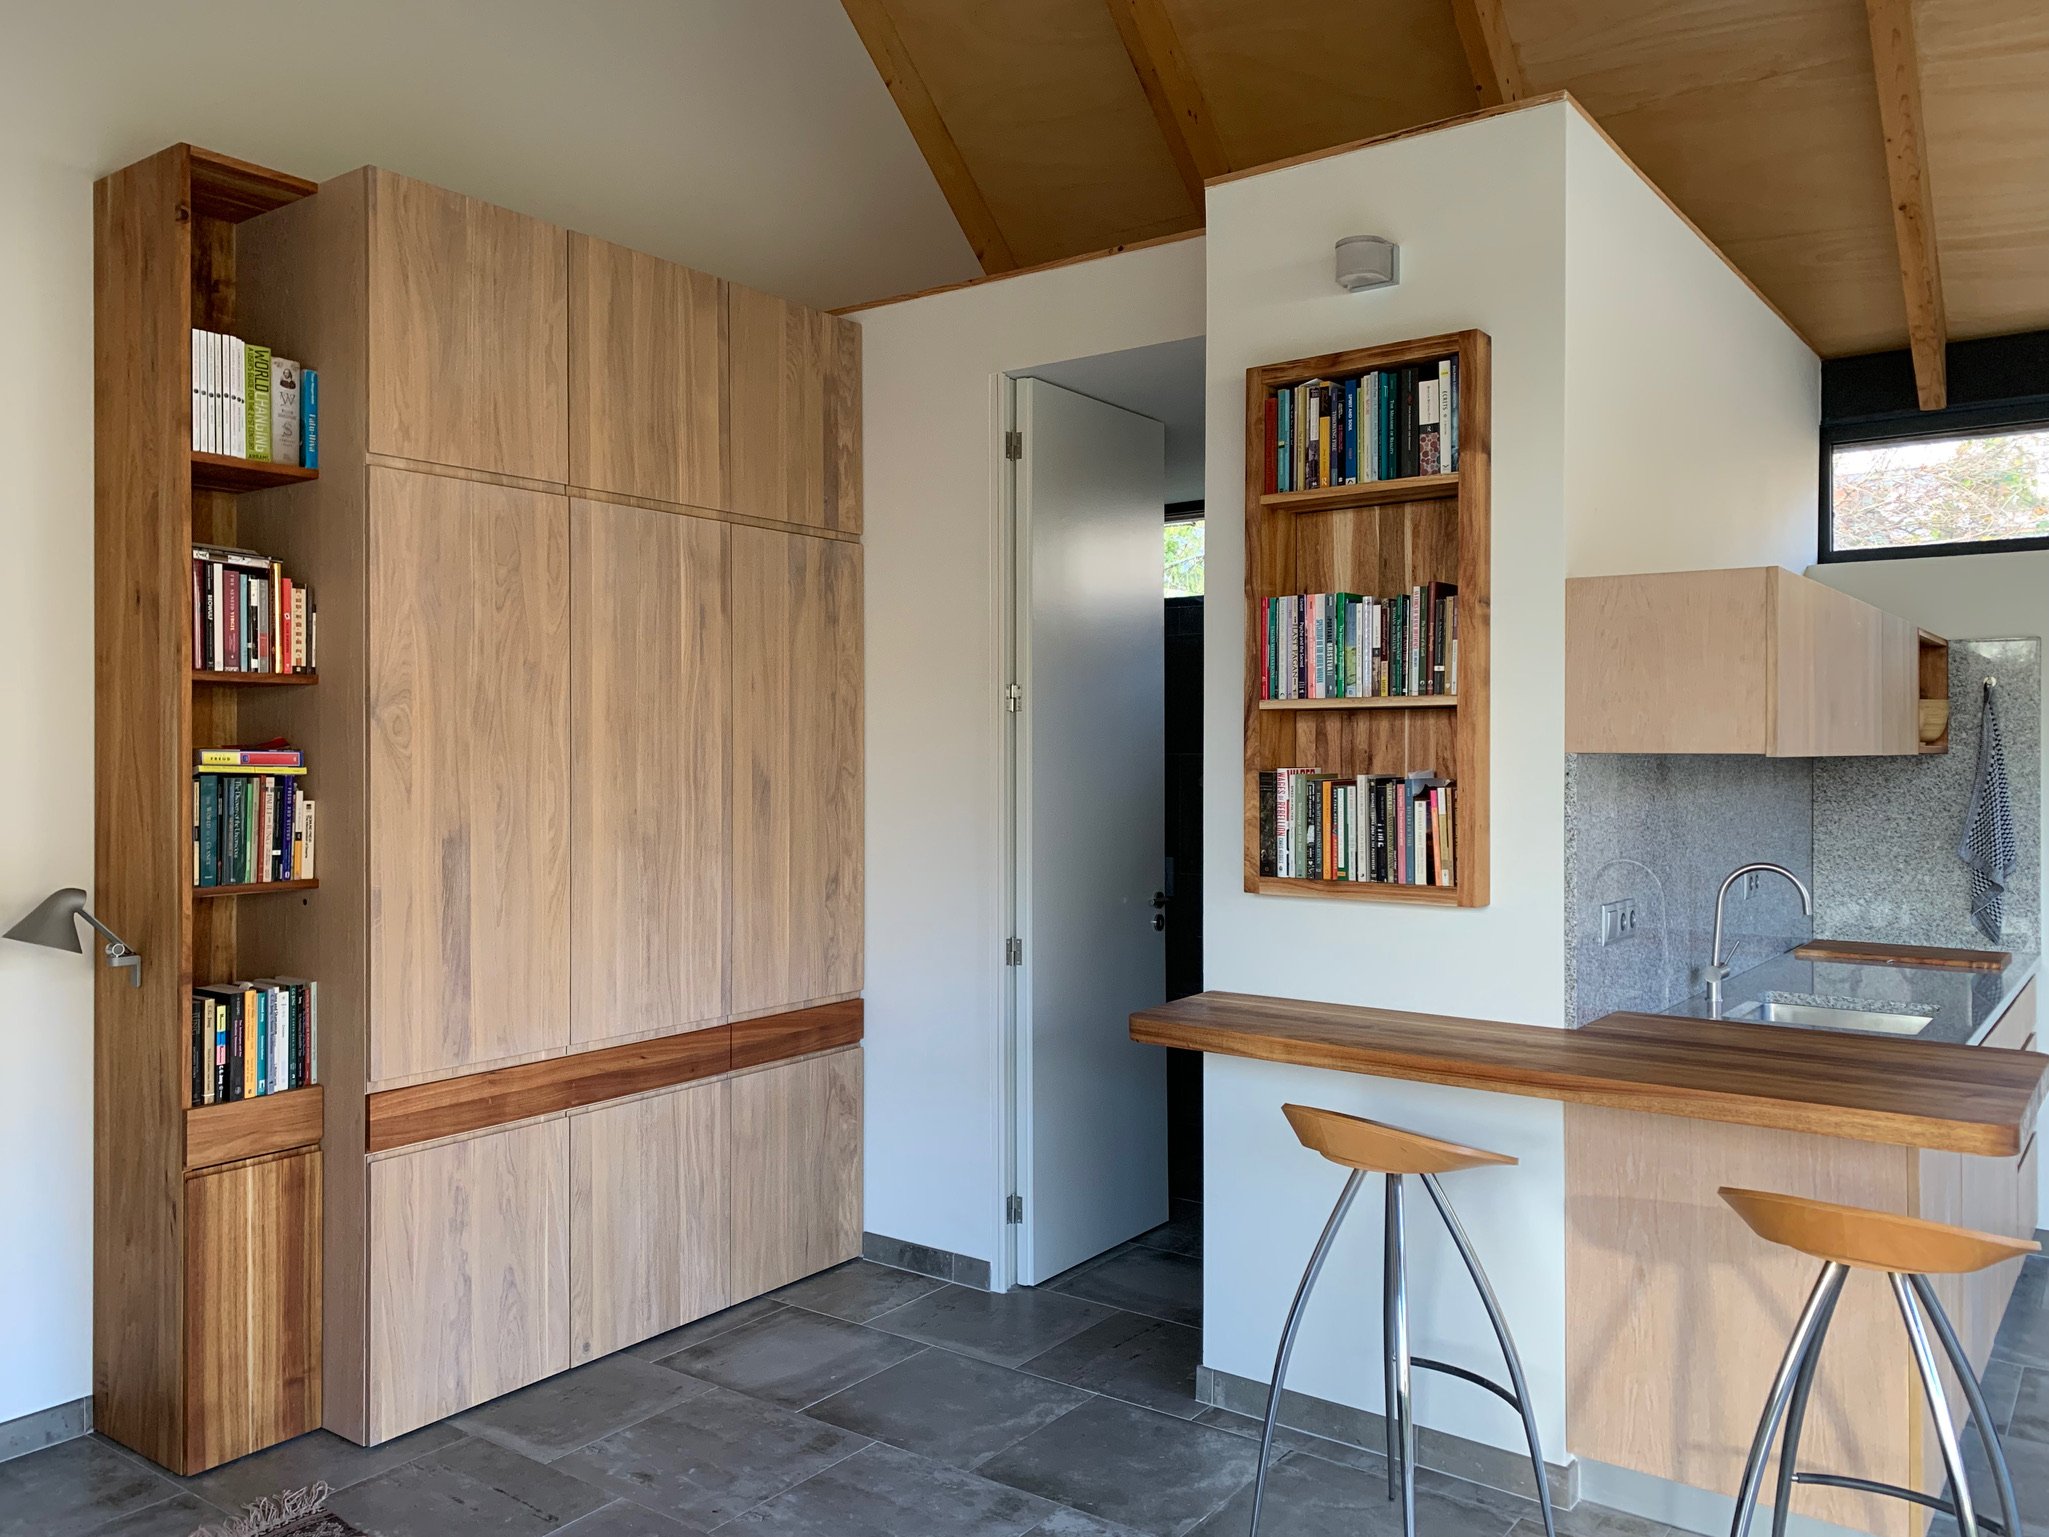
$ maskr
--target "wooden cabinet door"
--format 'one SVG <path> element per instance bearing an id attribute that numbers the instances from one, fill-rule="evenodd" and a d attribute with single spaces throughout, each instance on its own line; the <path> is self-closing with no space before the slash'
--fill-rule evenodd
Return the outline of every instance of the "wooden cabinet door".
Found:
<path id="1" fill-rule="evenodd" d="M 660 1093 L 574 1115 L 570 1119 L 570 1301 L 572 1358 L 588 1361 L 724 1308 L 730 1303 L 731 1209 L 730 1084 L 719 1082 Z"/>
<path id="2" fill-rule="evenodd" d="M 372 452 L 554 482 L 566 481 L 568 428 L 567 232 L 536 219 L 385 171 L 372 173 L 369 245 L 369 447 Z"/>
<path id="3" fill-rule="evenodd" d="M 726 525 L 717 521 L 578 500 L 571 505 L 572 847 L 571 860 L 572 989 L 571 1038 L 577 1042 L 681 1029 L 715 1020 L 724 1013 L 724 928 L 727 836 L 726 747 L 729 690 L 725 580 Z"/>
<path id="4" fill-rule="evenodd" d="M 732 1298 L 737 1301 L 757 1295 L 859 1255 L 862 1239 L 862 1054 L 858 1047 L 736 1076 L 732 1081 Z"/>
<path id="5" fill-rule="evenodd" d="M 863 782 L 861 548 L 844 541 L 738 526 L 730 530 L 730 611 L 732 618 L 732 833 L 731 1012 L 756 1013 L 857 992 L 862 979 Z"/>
<path id="6" fill-rule="evenodd" d="M 739 285 L 728 285 L 730 456 L 729 511 L 855 535 L 861 530 L 861 425 L 860 334 L 858 325 Z"/>
<path id="7" fill-rule="evenodd" d="M 373 468 L 370 473 L 370 1079 L 374 1083 L 561 1048 L 568 1043 L 568 504 L 560 497 L 446 477 Z"/>
<path id="8" fill-rule="evenodd" d="M 569 236 L 570 482 L 579 487 L 708 508 L 723 508 L 726 501 L 724 406 L 726 285 L 713 276 L 574 232 Z"/>
<path id="9" fill-rule="evenodd" d="M 1918 630 L 1912 623 L 1795 573 L 1773 569 L 1776 642 L 1774 670 L 1777 686 L 1771 754 L 1775 756 L 1852 756 L 1918 753 Z"/>
<path id="10" fill-rule="evenodd" d="M 567 1368 L 569 1352 L 569 1128 L 564 1119 L 554 1119 L 373 1160 L 369 1171 L 370 1440 L 378 1443 Z"/>

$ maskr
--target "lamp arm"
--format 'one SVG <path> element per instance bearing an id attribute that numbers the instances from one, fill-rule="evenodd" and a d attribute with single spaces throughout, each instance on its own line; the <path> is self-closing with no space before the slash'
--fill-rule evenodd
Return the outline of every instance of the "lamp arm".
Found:
<path id="1" fill-rule="evenodd" d="M 88 910 L 81 907 L 77 915 L 83 919 L 106 940 L 105 953 L 109 966 L 131 968 L 131 980 L 135 987 L 141 987 L 141 953 L 130 946 Z"/>

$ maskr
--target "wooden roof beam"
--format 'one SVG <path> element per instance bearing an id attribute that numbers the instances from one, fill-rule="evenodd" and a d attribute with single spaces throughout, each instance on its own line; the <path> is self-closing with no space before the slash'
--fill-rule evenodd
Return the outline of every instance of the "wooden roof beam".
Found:
<path id="1" fill-rule="evenodd" d="M 1514 42 L 1507 28 L 1500 0 L 1451 0 L 1454 20 L 1474 81 L 1480 107 L 1491 107 L 1523 100 L 1529 93 Z"/>
<path id="2" fill-rule="evenodd" d="M 1919 404 L 1923 410 L 1941 410 L 1946 404 L 1946 315 L 1929 182 L 1918 59 L 1910 0 L 1866 0 L 1898 255 Z"/>
<path id="3" fill-rule="evenodd" d="M 985 275 L 1011 271 L 1020 265 L 912 60 L 882 0 L 842 0 L 843 6 L 926 161 Z"/>
<path id="4" fill-rule="evenodd" d="M 1202 91 L 1193 74 L 1163 0 L 1106 0 L 1124 45 L 1178 171 L 1199 217 L 1205 210 L 1204 182 L 1231 170 Z"/>

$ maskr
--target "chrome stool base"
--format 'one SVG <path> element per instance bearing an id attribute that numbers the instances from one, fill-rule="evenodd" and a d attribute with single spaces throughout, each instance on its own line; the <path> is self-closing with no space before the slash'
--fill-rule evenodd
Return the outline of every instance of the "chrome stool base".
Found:
<path id="1" fill-rule="evenodd" d="M 1764 1463 L 1784 1418 L 1772 1527 L 1774 1537 L 1785 1537 L 1793 1484 L 1811 1484 L 1897 1498 L 1955 1516 L 1961 1537 L 1984 1533 L 2000 1537 L 2019 1537 L 2022 1532 L 2009 1468 L 1982 1395 L 1982 1387 L 1926 1275 L 1886 1272 L 1909 1339 L 1949 1483 L 1947 1499 L 1879 1481 L 1797 1469 L 1798 1446 L 1820 1354 L 1849 1268 L 1840 1262 L 1826 1261 L 1796 1325 L 1756 1431 L 1739 1488 L 1730 1537 L 1747 1537 L 1761 1490 Z M 1975 1512 L 1955 1428 L 1923 1318 L 1933 1329 L 1958 1379 L 1991 1469 L 2001 1514 L 1998 1520 Z"/>
<path id="2" fill-rule="evenodd" d="M 1418 1174 L 1474 1284 L 1501 1347 L 1512 1389 L 1463 1367 L 1411 1354 L 1408 1331 L 1404 1175 L 1386 1174 L 1384 1219 L 1383 1346 L 1389 1498 L 1401 1500 L 1403 1537 L 1415 1537 L 1414 1434 L 1410 1392 L 1412 1367 L 1466 1380 L 1489 1391 L 1519 1412 L 1527 1438 L 1546 1537 L 1558 1537 L 1536 1421 L 1521 1363 L 1497 1299 L 1472 1244 L 1434 1173 Z M 1355 1167 L 1349 1175 L 1305 1269 L 1284 1324 L 1268 1399 L 1253 1490 L 1250 1535 L 1257 1535 L 1285 1377 L 1305 1308 L 1333 1243 L 1368 1173 Z"/>

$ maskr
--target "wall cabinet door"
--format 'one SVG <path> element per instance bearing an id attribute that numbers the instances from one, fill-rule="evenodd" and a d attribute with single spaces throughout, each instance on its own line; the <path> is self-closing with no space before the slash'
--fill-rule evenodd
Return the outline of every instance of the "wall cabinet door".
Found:
<path id="1" fill-rule="evenodd" d="M 569 1364 L 569 1130 L 566 1120 L 555 1119 L 374 1160 L 369 1172 L 370 1438 L 377 1443 L 567 1368 Z"/>
<path id="2" fill-rule="evenodd" d="M 861 549 L 843 541 L 737 526 L 730 530 L 733 701 L 731 742 L 733 798 L 731 1012 L 745 1015 L 853 993 L 862 987 L 863 787 Z"/>
<path id="3" fill-rule="evenodd" d="M 726 357 L 726 284 L 707 274 L 580 234 L 569 235 L 570 482 L 581 487 L 708 508 L 722 508 L 726 499 L 724 396 Z"/>
<path id="4" fill-rule="evenodd" d="M 568 504 L 565 498 L 445 477 L 373 468 L 370 474 L 370 1077 L 373 1083 L 560 1048 L 568 1043 Z"/>
<path id="5" fill-rule="evenodd" d="M 1910 754 L 1918 753 L 1918 628 L 1906 620 L 1797 574 L 1776 570 L 1774 586 L 1777 690 L 1770 753 L 1781 757 Z"/>
<path id="6" fill-rule="evenodd" d="M 568 232 L 530 217 L 385 171 L 372 172 L 369 250 L 369 449 L 374 452 L 554 482 L 568 478 Z"/>
<path id="7" fill-rule="evenodd" d="M 571 505 L 572 847 L 571 860 L 572 987 L 571 1038 L 578 1043 L 708 1023 L 724 1013 L 724 928 L 727 836 L 726 747 L 729 690 L 725 582 L 726 524 L 668 513 L 578 500 Z"/>
<path id="8" fill-rule="evenodd" d="M 731 441 L 729 511 L 855 535 L 861 531 L 860 331 L 856 324 L 739 285 L 728 286 L 729 348 L 728 401 Z"/>
<path id="9" fill-rule="evenodd" d="M 738 1300 L 757 1295 L 859 1255 L 862 1238 L 862 1053 L 855 1048 L 739 1075 L 731 1080 L 733 1215 L 732 1296 Z"/>
<path id="10" fill-rule="evenodd" d="M 582 1363 L 724 1308 L 730 1301 L 731 1203 L 730 1084 L 719 1082 L 657 1094 L 570 1117 L 571 1217 L 570 1295 L 572 1357 Z"/>

